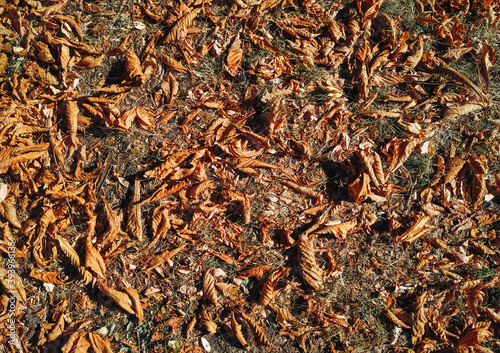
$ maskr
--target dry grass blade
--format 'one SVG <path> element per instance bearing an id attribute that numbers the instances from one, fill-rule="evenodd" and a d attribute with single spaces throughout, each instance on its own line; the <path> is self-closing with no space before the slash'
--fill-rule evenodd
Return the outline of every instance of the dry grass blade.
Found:
<path id="1" fill-rule="evenodd" d="M 297 247 L 299 267 L 303 278 L 306 283 L 316 291 L 321 290 L 324 280 L 324 272 L 317 263 L 315 255 L 315 248 L 314 243 L 317 236 L 306 232 L 301 234 L 297 243 Z"/>
<path id="2" fill-rule="evenodd" d="M 215 280 L 213 276 L 210 272 L 212 271 L 208 269 L 205 273 L 203 281 L 203 292 L 204 294 L 216 308 L 219 304 L 217 291 L 215 285 Z"/>

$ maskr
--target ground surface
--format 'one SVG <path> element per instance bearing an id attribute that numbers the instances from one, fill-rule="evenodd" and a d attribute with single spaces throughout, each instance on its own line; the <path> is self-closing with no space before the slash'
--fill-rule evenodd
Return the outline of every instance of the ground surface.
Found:
<path id="1" fill-rule="evenodd" d="M 2 228 L 0 282 L 0 351 L 51 352 L 237 352 L 245 349 L 254 352 L 500 352 L 500 209 L 499 116 L 500 68 L 498 64 L 500 3 L 496 1 L 340 1 L 316 0 L 154 1 L 0 1 L 0 219 Z"/>

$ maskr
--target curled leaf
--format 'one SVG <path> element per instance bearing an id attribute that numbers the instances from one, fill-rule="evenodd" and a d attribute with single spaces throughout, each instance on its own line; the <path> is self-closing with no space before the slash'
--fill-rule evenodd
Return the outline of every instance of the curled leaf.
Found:
<path id="1" fill-rule="evenodd" d="M 212 302 L 215 307 L 217 307 L 219 303 L 218 302 L 218 297 L 215 285 L 215 280 L 213 276 L 210 272 L 210 270 L 209 270 L 204 273 L 206 274 L 205 275 L 203 281 L 203 292 L 206 297 Z"/>

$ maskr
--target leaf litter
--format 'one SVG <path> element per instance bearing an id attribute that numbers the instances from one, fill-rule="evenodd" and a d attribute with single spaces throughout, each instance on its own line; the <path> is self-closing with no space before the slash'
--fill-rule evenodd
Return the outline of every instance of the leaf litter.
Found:
<path id="1" fill-rule="evenodd" d="M 27 1 L 2 2 L 0 14 L 0 144 L 2 256 L 0 304 L 1 316 L 13 316 L 20 348 L 7 340 L 8 327 L 0 324 L 2 346 L 8 351 L 116 352 L 126 350 L 138 352 L 191 352 L 212 350 L 291 351 L 492 352 L 497 351 L 500 332 L 499 213 L 500 178 L 497 92 L 499 4 L 491 1 L 411 1 L 416 13 L 393 16 L 396 1 L 362 0 L 354 2 L 239 0 L 229 3 L 199 0 L 186 2 L 98 3 Z M 15 292 L 15 305 L 10 306 L 9 291 Z M 474 73 L 459 69 L 473 65 Z M 9 270 L 15 255 L 15 274 Z"/>

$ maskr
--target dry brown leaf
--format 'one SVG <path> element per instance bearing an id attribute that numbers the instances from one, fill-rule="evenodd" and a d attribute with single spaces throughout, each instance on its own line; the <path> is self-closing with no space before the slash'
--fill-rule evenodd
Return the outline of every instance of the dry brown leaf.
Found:
<path id="1" fill-rule="evenodd" d="M 233 333 L 244 348 L 244 349 L 248 351 L 250 347 L 249 346 L 241 330 L 241 326 L 237 321 L 234 314 L 234 311 L 231 311 L 231 328 L 233 332 Z"/>
<path id="2" fill-rule="evenodd" d="M 48 63 L 53 63 L 56 61 L 55 60 L 51 54 L 50 50 L 47 44 L 43 43 L 44 42 L 35 41 L 33 44 L 36 49 L 37 53 L 37 57 L 42 61 Z"/>
<path id="3" fill-rule="evenodd" d="M 75 147 L 77 146 L 78 142 L 77 136 L 78 120 L 79 108 L 78 110 L 77 102 L 73 100 L 67 100 L 66 103 L 66 108 L 65 112 L 68 123 L 71 145 Z"/>
<path id="4" fill-rule="evenodd" d="M 68 340 L 66 344 L 61 348 L 61 352 L 64 353 L 83 353 L 87 352 L 88 348 L 90 347 L 90 343 L 85 339 L 86 332 L 83 331 L 72 333 Z"/>
<path id="5" fill-rule="evenodd" d="M 424 216 L 416 215 L 415 220 L 411 227 L 404 233 L 399 236 L 394 240 L 397 242 L 412 242 L 424 235 L 428 231 L 435 228 L 435 227 L 427 224 L 431 218 L 430 216 Z"/>
<path id="6" fill-rule="evenodd" d="M 385 177 L 387 178 L 402 165 L 409 158 L 411 154 L 415 149 L 421 141 L 421 139 L 416 137 L 411 137 L 403 139 L 393 139 L 384 147 L 384 151 L 388 151 L 392 146 L 393 150 L 391 157 L 391 163 L 389 167 L 385 173 Z"/>
<path id="7" fill-rule="evenodd" d="M 126 311 L 131 314 L 135 315 L 136 313 L 133 307 L 133 302 L 128 294 L 111 288 L 102 283 L 98 285 L 103 294 L 113 299 L 113 301 Z"/>
<path id="8" fill-rule="evenodd" d="M 187 244 L 183 244 L 177 248 L 169 251 L 166 251 L 162 253 L 151 258 L 147 264 L 147 267 L 146 272 L 148 272 L 157 267 L 165 263 L 174 256 L 185 248 Z"/>
<path id="9" fill-rule="evenodd" d="M 496 59 L 495 51 L 492 47 L 485 43 L 482 43 L 482 49 L 480 58 L 478 60 L 478 66 L 481 76 L 483 83 L 483 89 L 489 89 L 490 79 L 490 72 L 493 66 L 493 63 Z"/>
<path id="10" fill-rule="evenodd" d="M 163 63 L 173 70 L 184 73 L 187 73 L 188 71 L 181 63 L 174 59 L 166 55 L 162 57 L 162 59 Z"/>
<path id="11" fill-rule="evenodd" d="M 194 20 L 197 16 L 201 9 L 202 8 L 194 9 L 180 18 L 172 28 L 168 34 L 165 38 L 164 43 L 175 43 L 185 38 L 187 34 L 189 28 L 192 24 Z"/>
<path id="12" fill-rule="evenodd" d="M 5 68 L 8 61 L 8 58 L 6 54 L 2 52 L 1 54 L 0 52 L 0 76 L 3 72 L 3 71 Z"/>
<path id="13" fill-rule="evenodd" d="M 1 158 L 0 161 L 0 173 L 6 173 L 9 168 L 14 168 L 20 163 L 36 159 L 40 157 L 48 156 L 47 151 L 39 151 L 37 152 L 31 152 L 18 155 L 14 157 L 11 157 L 7 159 Z M 3 151 L 0 151 L 0 157 L 4 157 Z M 46 144 L 48 148 L 49 144 Z"/>
<path id="14" fill-rule="evenodd" d="M 416 306 L 416 316 L 412 328 L 412 344 L 415 345 L 419 342 L 425 333 L 425 327 L 427 320 L 425 313 L 424 305 L 427 300 L 429 293 L 426 291 L 420 295 L 417 299 Z"/>
<path id="15" fill-rule="evenodd" d="M 142 84 L 143 78 L 144 78 L 144 74 L 142 70 L 140 61 L 139 59 L 133 50 L 134 49 L 129 49 L 126 53 L 126 60 L 125 67 L 127 71 L 127 73 L 132 82 L 138 83 L 139 85 Z"/>
<path id="16" fill-rule="evenodd" d="M 383 308 L 383 312 L 393 323 L 407 329 L 408 329 L 412 328 L 406 324 L 397 317 L 391 310 L 387 308 Z"/>
<path id="17" fill-rule="evenodd" d="M 357 221 L 356 219 L 352 219 L 351 221 L 330 225 L 327 224 L 316 231 L 313 233 L 320 234 L 332 234 L 336 236 L 337 238 L 341 240 L 346 238 L 349 232 L 354 229 L 357 225 Z"/>
<path id="18" fill-rule="evenodd" d="M 87 56 L 81 59 L 76 65 L 79 69 L 89 69 L 94 68 L 100 65 L 104 59 L 105 58 L 105 54 L 101 54 L 103 55 L 95 56 Z"/>
<path id="19" fill-rule="evenodd" d="M 274 297 L 275 295 L 274 287 L 281 278 L 287 274 L 290 269 L 289 268 L 281 267 L 269 275 L 269 277 L 264 284 L 263 288 L 260 295 L 259 303 L 264 306 L 268 305 Z"/>
<path id="20" fill-rule="evenodd" d="M 315 244 L 316 235 L 307 231 L 300 235 L 297 244 L 298 259 L 300 271 L 305 282 L 316 291 L 321 290 L 324 280 L 324 272 L 317 263 L 315 255 Z"/>
<path id="21" fill-rule="evenodd" d="M 70 283 L 73 281 L 66 281 L 62 280 L 60 272 L 56 272 L 36 271 L 35 269 L 31 269 L 30 277 L 32 277 L 40 281 L 57 285 L 65 285 Z"/>
<path id="22" fill-rule="evenodd" d="M 215 285 L 215 280 L 211 273 L 210 274 L 211 270 L 207 270 L 205 273 L 203 281 L 203 292 L 204 294 L 216 308 L 219 304 L 217 291 Z"/>
<path id="23" fill-rule="evenodd" d="M 194 328 L 197 322 L 196 317 L 197 316 L 193 316 L 189 323 L 188 324 L 186 330 L 186 337 L 188 340 L 192 338 Z"/>
<path id="24" fill-rule="evenodd" d="M 69 259 L 72 265 L 78 269 L 80 268 L 80 260 L 78 254 L 65 238 L 58 236 L 57 238 L 59 245 L 59 246 L 62 251 Z"/>
<path id="25" fill-rule="evenodd" d="M 263 276 L 263 275 L 269 271 L 272 267 L 271 265 L 262 265 L 264 266 L 259 266 L 248 269 L 241 272 L 238 275 L 239 278 L 243 278 L 256 277 L 259 281 Z"/>
<path id="26" fill-rule="evenodd" d="M 86 245 L 85 266 L 88 267 L 96 274 L 101 278 L 106 278 L 106 266 L 102 257 L 99 251 L 93 246 L 89 236 L 87 239 Z"/>
<path id="27" fill-rule="evenodd" d="M 93 349 L 95 353 L 113 353 L 111 346 L 109 341 L 102 338 L 99 334 L 95 333 L 89 332 L 89 339 Z"/>
<path id="28" fill-rule="evenodd" d="M 167 99 L 167 104 L 171 105 L 174 101 L 177 96 L 179 87 L 179 85 L 177 81 L 171 72 L 170 71 L 169 75 L 164 78 L 161 84 L 161 87 Z"/>
<path id="29" fill-rule="evenodd" d="M 242 315 L 243 317 L 246 322 L 252 331 L 255 337 L 258 344 L 258 345 L 263 346 L 270 347 L 271 345 L 264 332 L 264 331 L 253 318 L 247 315 L 243 314 Z"/>
<path id="30" fill-rule="evenodd" d="M 0 215 L 8 221 L 13 227 L 20 229 L 22 226 L 18 219 L 15 204 L 16 203 L 13 196 L 9 196 L 9 197 L 4 200 L 4 201 L 0 203 Z"/>
<path id="31" fill-rule="evenodd" d="M 240 34 L 238 33 L 234 39 L 232 44 L 229 49 L 228 54 L 226 61 L 226 68 L 228 72 L 229 72 L 231 76 L 236 76 L 239 74 L 241 66 L 243 50 L 242 51 L 241 45 Z"/>
<path id="32" fill-rule="evenodd" d="M 458 174 L 465 164 L 466 160 L 462 158 L 457 156 L 458 157 L 453 157 L 446 165 L 445 170 L 445 174 L 443 178 L 443 182 L 446 184 L 452 181 Z"/>
<path id="33" fill-rule="evenodd" d="M 124 289 L 131 299 L 132 307 L 138 319 L 138 325 L 140 326 L 143 320 L 143 311 L 139 295 L 136 289 L 132 287 L 124 286 Z"/>
<path id="34" fill-rule="evenodd" d="M 464 104 L 446 109 L 444 116 L 445 118 L 450 119 L 463 115 L 479 110 L 484 108 L 484 104 L 470 103 L 466 103 L 468 104 Z"/>
<path id="35" fill-rule="evenodd" d="M 313 198 L 317 198 L 318 197 L 320 193 L 313 188 L 305 185 L 300 185 L 297 183 L 293 181 L 289 180 L 282 180 L 281 182 L 285 185 L 296 191 Z"/>
<path id="36" fill-rule="evenodd" d="M 17 273 L 15 269 L 10 269 L 0 268 L 0 280 L 5 290 L 16 297 L 16 300 L 25 305 L 27 300 L 26 293 L 24 286 L 21 279 Z"/>
<path id="37" fill-rule="evenodd" d="M 463 333 L 458 342 L 458 347 L 474 347 L 480 344 L 487 342 L 494 337 L 494 333 L 490 331 L 491 322 L 478 322 L 470 328 Z"/>
<path id="38" fill-rule="evenodd" d="M 202 305 L 202 310 L 200 316 L 200 322 L 201 326 L 205 328 L 208 332 L 212 333 L 212 334 L 217 332 L 217 326 L 215 322 L 214 322 L 210 313 L 206 311 L 205 307 L 203 306 Z"/>
<path id="39" fill-rule="evenodd" d="M 136 178 L 134 185 L 134 194 L 128 208 L 129 210 L 127 225 L 127 232 L 135 237 L 140 241 L 144 240 L 143 239 L 143 229 L 141 208 L 140 197 L 140 180 Z"/>
<path id="40" fill-rule="evenodd" d="M 417 41 L 413 43 L 413 48 L 412 48 L 414 53 L 408 56 L 403 66 L 406 70 L 411 70 L 415 68 L 418 64 L 420 61 L 423 55 L 424 49 L 424 41 L 422 36 L 418 34 L 418 38 Z"/>

